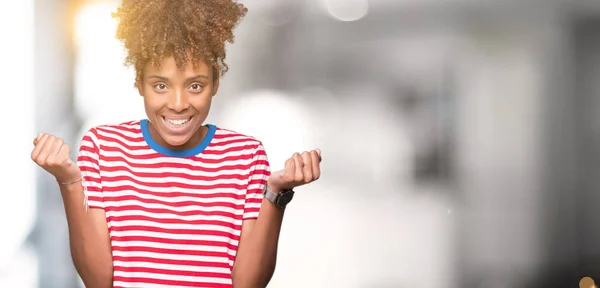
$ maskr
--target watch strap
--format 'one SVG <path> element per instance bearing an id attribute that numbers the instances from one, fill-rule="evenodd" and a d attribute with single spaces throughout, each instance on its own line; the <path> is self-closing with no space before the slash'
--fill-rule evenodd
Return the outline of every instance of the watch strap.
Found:
<path id="1" fill-rule="evenodd" d="M 264 197 L 268 199 L 271 202 L 275 204 L 276 204 L 276 199 L 277 201 L 278 194 L 274 192 L 266 185 L 265 184 L 265 189 L 263 193 Z"/>

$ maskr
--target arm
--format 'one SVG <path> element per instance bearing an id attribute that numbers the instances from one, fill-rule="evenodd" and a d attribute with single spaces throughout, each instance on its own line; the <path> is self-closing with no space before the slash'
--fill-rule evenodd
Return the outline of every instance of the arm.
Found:
<path id="1" fill-rule="evenodd" d="M 296 153 L 285 162 L 285 169 L 274 173 L 254 173 L 264 177 L 254 177 L 254 183 L 258 183 L 258 189 L 261 201 L 259 214 L 257 219 L 244 219 L 237 255 L 232 274 L 232 280 L 235 288 L 261 288 L 267 286 L 275 270 L 279 237 L 284 213 L 284 209 L 279 208 L 268 200 L 262 197 L 262 192 L 266 184 L 273 192 L 278 193 L 285 189 L 289 189 L 312 182 L 320 177 L 320 150 L 300 154 Z M 248 193 L 257 192 L 249 187 Z M 248 196 L 245 210 L 253 206 L 248 207 Z M 268 162 L 267 169 L 257 169 L 261 171 L 268 170 Z"/>
<path id="2" fill-rule="evenodd" d="M 279 236 L 284 213 L 284 209 L 278 208 L 267 199 L 263 198 L 258 219 L 248 219 L 243 222 L 241 236 L 232 276 L 233 282 L 235 288 L 251 288 L 266 287 L 272 276 L 275 270 L 277 253 Z"/>
<path id="3" fill-rule="evenodd" d="M 240 239 L 232 273 L 232 281 L 235 288 L 256 287 L 266 287 L 274 272 L 279 233 L 284 212 L 279 210 L 267 200 L 263 200 L 263 191 L 267 183 L 267 179 L 270 174 L 270 166 L 263 146 L 259 144 L 254 156 L 247 190 Z"/>
<path id="4" fill-rule="evenodd" d="M 104 208 L 103 193 L 101 181 L 99 160 L 100 150 L 95 129 L 91 129 L 82 138 L 77 161 L 80 174 L 84 176 L 84 182 L 71 185 L 61 185 L 61 193 L 63 197 L 68 222 L 71 254 L 75 267 L 87 288 L 99 288 L 112 287 L 113 279 L 113 264 L 110 240 Z"/>
<path id="5" fill-rule="evenodd" d="M 99 157 L 95 134 L 90 130 L 83 138 L 77 165 L 69 158 L 70 150 L 69 146 L 60 139 L 48 134 L 40 134 L 34 141 L 34 148 L 31 155 L 33 161 L 45 170 L 54 176 L 59 183 L 69 182 L 73 184 L 59 184 L 68 223 L 70 246 L 73 262 L 86 287 L 91 288 L 112 287 L 112 274 L 113 270 L 111 250 L 105 214 L 103 209 L 102 192 L 98 162 Z M 85 181 L 85 194 L 82 181 L 70 182 L 83 176 Z"/>
<path id="6" fill-rule="evenodd" d="M 61 185 L 60 189 L 64 204 L 68 225 L 71 255 L 76 269 L 87 288 L 97 288 L 112 287 L 113 267 L 111 249 L 105 214 L 104 210 L 100 209 L 88 209 L 83 205 L 84 199 L 83 187 L 80 182 L 69 185 Z"/>

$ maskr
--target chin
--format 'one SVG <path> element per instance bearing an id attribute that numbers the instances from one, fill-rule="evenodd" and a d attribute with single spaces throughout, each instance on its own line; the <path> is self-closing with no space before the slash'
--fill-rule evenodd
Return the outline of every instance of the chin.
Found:
<path id="1" fill-rule="evenodd" d="M 183 146 L 188 142 L 190 138 L 189 135 L 174 136 L 170 135 L 164 135 L 163 138 L 167 144 L 174 147 L 178 147 Z"/>

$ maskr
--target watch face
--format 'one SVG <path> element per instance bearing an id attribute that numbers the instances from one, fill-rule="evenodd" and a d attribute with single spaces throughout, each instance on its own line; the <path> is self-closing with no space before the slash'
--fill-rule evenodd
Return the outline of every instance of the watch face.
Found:
<path id="1" fill-rule="evenodd" d="M 294 192 L 290 190 L 286 191 L 282 191 L 279 196 L 277 200 L 277 206 L 281 207 L 285 207 L 292 199 L 294 195 Z"/>

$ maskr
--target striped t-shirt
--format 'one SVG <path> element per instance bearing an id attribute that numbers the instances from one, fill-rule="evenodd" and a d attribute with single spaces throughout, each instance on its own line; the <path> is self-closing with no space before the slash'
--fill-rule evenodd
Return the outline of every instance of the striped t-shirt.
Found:
<path id="1" fill-rule="evenodd" d="M 144 120 L 113 125 L 99 126 L 91 129 L 83 136 L 77 163 L 83 172 L 89 208 L 105 209 L 112 250 L 114 273 L 113 287 L 231 287 L 231 273 L 237 250 L 243 219 L 257 219 L 270 167 L 262 143 L 251 137 L 209 125 L 205 139 L 196 147 L 186 150 L 174 150 L 161 146 L 151 138 L 148 128 L 149 121 Z"/>

